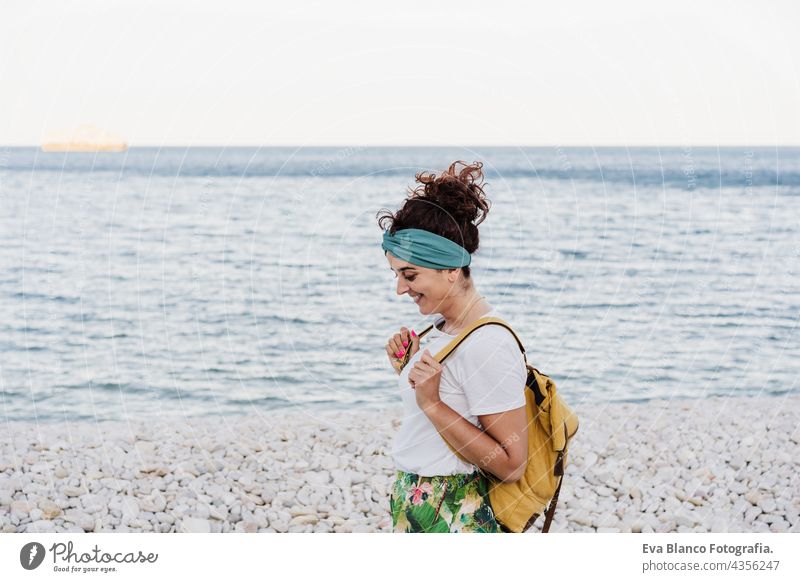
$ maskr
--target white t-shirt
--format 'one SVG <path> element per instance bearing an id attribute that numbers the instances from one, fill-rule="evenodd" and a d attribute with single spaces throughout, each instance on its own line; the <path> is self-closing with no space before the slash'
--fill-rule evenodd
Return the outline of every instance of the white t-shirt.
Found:
<path id="1" fill-rule="evenodd" d="M 525 406 L 525 383 L 527 375 L 523 354 L 513 334 L 506 328 L 496 325 L 486 325 L 471 333 L 444 361 L 440 384 L 440 399 L 474 425 L 482 428 L 477 415 L 497 413 Z M 457 336 L 444 333 L 435 326 L 420 341 L 420 348 L 407 363 L 399 377 L 399 386 L 404 412 L 402 424 L 393 441 L 392 455 L 398 469 L 424 476 L 447 475 L 473 472 L 476 467 L 457 457 L 443 440 L 433 424 L 416 403 L 415 391 L 408 382 L 408 374 L 426 348 L 434 356 Z M 485 315 L 509 320 L 493 309 Z M 437 323 L 444 319 L 438 316 Z"/>

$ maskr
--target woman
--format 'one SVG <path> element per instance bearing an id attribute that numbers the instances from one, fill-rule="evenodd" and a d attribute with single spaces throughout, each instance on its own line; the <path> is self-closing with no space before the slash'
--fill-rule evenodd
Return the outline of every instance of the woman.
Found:
<path id="1" fill-rule="evenodd" d="M 508 483 L 521 479 L 527 460 L 527 432 L 524 388 L 527 373 L 523 355 L 512 333 L 500 326 L 488 325 L 477 329 L 441 364 L 433 357 L 467 326 L 484 315 L 504 318 L 477 290 L 470 272 L 471 255 L 479 248 L 478 225 L 485 219 L 490 206 L 483 193 L 481 163 L 468 164 L 455 161 L 443 174 L 421 173 L 415 176 L 419 183 L 398 212 L 381 211 L 378 222 L 384 231 L 383 246 L 388 263 L 397 278 L 397 294 L 408 294 L 423 314 L 441 314 L 424 339 L 426 348 L 420 352 L 420 340 L 415 331 L 404 327 L 387 342 L 387 354 L 398 375 L 404 411 L 403 423 L 393 443 L 392 454 L 398 470 L 390 497 L 394 532 L 499 532 L 488 498 L 488 481 L 477 467 Z M 447 442 L 470 462 L 465 462 L 452 452 Z"/>

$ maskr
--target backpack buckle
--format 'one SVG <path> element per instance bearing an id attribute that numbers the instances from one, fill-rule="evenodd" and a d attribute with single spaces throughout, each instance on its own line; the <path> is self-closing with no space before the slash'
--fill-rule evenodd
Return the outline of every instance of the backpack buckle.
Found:
<path id="1" fill-rule="evenodd" d="M 564 466 L 563 462 L 564 454 L 564 450 L 560 450 L 558 453 L 554 468 L 554 476 L 564 476 Z"/>

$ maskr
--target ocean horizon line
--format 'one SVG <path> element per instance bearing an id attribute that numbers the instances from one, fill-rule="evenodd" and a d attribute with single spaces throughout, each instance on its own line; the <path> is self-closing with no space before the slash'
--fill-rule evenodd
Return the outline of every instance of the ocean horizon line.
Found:
<path id="1" fill-rule="evenodd" d="M 601 144 L 597 145 L 585 144 L 534 144 L 526 145 L 504 144 L 434 144 L 424 145 L 402 144 L 279 144 L 228 144 L 220 143 L 186 144 L 175 143 L 167 144 L 129 144 L 127 149 L 187 149 L 191 148 L 262 149 L 298 149 L 311 148 L 328 149 L 365 148 L 380 149 L 430 149 L 463 148 L 467 149 L 482 148 L 505 149 L 578 149 L 582 150 L 635 149 L 699 149 L 712 150 L 755 149 L 791 149 L 800 148 L 800 143 L 794 144 L 727 144 L 723 145 L 707 144 Z M 41 144 L 0 144 L 1 149 L 41 149 Z M 73 151 L 69 152 L 57 151 L 42 151 L 42 153 L 126 153 L 123 151 L 117 152 Z"/>

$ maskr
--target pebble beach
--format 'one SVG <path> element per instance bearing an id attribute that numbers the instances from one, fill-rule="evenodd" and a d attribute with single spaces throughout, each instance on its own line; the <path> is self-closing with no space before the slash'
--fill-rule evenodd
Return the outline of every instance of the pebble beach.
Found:
<path id="1" fill-rule="evenodd" d="M 0 531 L 7 533 L 104 532 L 391 532 L 388 495 L 395 471 L 390 454 L 391 440 L 401 421 L 400 406 L 379 411 L 275 412 L 256 416 L 58 424 L 5 422 L 0 430 Z M 574 405 L 582 424 L 571 445 L 565 479 L 551 532 L 800 532 L 800 396 L 716 398 Z M 542 518 L 529 532 L 538 532 Z"/>

